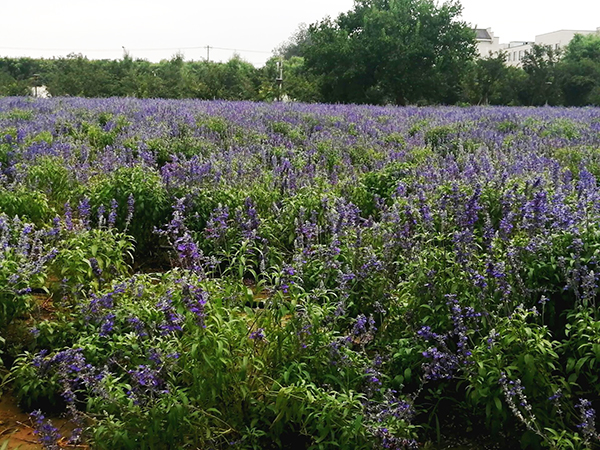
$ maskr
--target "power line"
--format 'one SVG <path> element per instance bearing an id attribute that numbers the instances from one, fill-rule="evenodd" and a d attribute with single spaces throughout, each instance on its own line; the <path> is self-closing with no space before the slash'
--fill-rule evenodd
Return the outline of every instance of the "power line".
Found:
<path id="1" fill-rule="evenodd" d="M 128 51 L 162 51 L 185 50 L 195 50 L 208 48 L 218 50 L 230 51 L 248 53 L 254 53 L 271 54 L 272 52 L 268 51 L 221 47 L 207 46 L 195 46 L 191 47 L 174 47 L 152 48 L 128 48 Z M 62 48 L 40 48 L 18 47 L 0 47 L 0 50 L 36 51 L 65 51 L 96 52 L 108 52 L 119 51 L 122 50 L 117 48 L 105 49 L 96 49 Z"/>

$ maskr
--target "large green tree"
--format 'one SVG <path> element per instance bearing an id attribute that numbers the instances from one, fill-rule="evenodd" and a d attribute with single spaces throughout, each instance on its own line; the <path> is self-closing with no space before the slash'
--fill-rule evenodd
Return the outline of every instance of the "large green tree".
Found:
<path id="1" fill-rule="evenodd" d="M 561 66 L 562 78 L 562 87 L 564 94 L 566 104 L 570 106 L 581 106 L 591 104 L 600 105 L 600 36 L 592 35 L 576 35 L 567 47 Z"/>
<path id="2" fill-rule="evenodd" d="M 458 2 L 452 1 L 439 4 L 433 0 L 356 0 L 352 10 L 341 15 L 335 20 L 328 18 L 309 27 L 308 45 L 304 45 L 304 56 L 307 67 L 321 78 L 321 87 L 324 100 L 333 102 L 378 103 L 391 103 L 402 104 L 420 102 L 452 103 L 459 99 L 461 80 L 467 68 L 466 63 L 475 57 L 474 32 L 468 25 L 458 19 L 462 8 Z"/>
<path id="3" fill-rule="evenodd" d="M 522 70 L 514 67 L 510 67 L 506 65 L 507 56 L 503 51 L 499 53 L 478 59 L 470 63 L 468 73 L 463 82 L 463 92 L 464 98 L 468 103 L 480 105 L 495 105 L 518 104 L 518 88 L 519 84 L 518 79 L 521 74 Z"/>
<path id="4" fill-rule="evenodd" d="M 559 78 L 558 73 L 561 53 L 548 45 L 532 45 L 532 49 L 526 53 L 522 61 L 523 69 L 527 76 L 524 81 L 523 98 L 523 103 L 530 106 L 553 105 L 561 104 L 562 100 L 562 92 L 560 88 Z"/>

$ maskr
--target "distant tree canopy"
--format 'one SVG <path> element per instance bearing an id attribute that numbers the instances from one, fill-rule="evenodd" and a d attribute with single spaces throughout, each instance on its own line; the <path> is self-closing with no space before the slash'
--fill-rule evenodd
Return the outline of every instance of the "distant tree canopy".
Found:
<path id="1" fill-rule="evenodd" d="M 505 53 L 494 54 L 487 57 L 478 59 L 469 63 L 467 73 L 469 74 L 464 78 L 462 87 L 463 91 L 464 100 L 468 103 L 476 105 L 497 105 L 518 104 L 518 91 L 516 87 L 520 84 L 519 75 L 524 75 L 522 70 L 513 67 L 509 67 L 505 64 L 507 59 Z"/>
<path id="2" fill-rule="evenodd" d="M 577 35 L 561 53 L 548 46 L 534 45 L 524 58 L 520 68 L 507 66 L 506 54 L 501 52 L 484 58 L 475 58 L 475 38 L 473 30 L 458 19 L 461 9 L 459 2 L 451 1 L 440 4 L 433 0 L 356 0 L 353 9 L 333 19 L 326 18 L 309 26 L 302 24 L 287 41 L 280 45 L 263 67 L 258 68 L 236 56 L 226 62 L 187 61 L 180 55 L 155 63 L 125 55 L 119 60 L 90 60 L 79 53 L 52 59 L 0 58 L 0 96 L 29 95 L 34 85 L 45 85 L 50 95 L 93 97 L 127 96 L 145 98 L 184 98 L 271 101 L 282 98 L 303 102 L 398 104 L 557 105 L 575 106 L 600 105 L 600 35 Z M 278 83 L 278 63 L 283 63 L 283 84 Z"/>
<path id="3" fill-rule="evenodd" d="M 525 85 L 522 91 L 524 103 L 535 106 L 547 105 L 557 105 L 562 103 L 562 93 L 560 89 L 559 77 L 559 72 L 560 52 L 555 51 L 551 46 L 545 45 L 533 45 L 531 51 L 527 52 L 522 61 L 522 67 L 527 76 L 524 81 Z"/>
<path id="4" fill-rule="evenodd" d="M 357 0 L 352 10 L 339 16 L 336 20 L 326 19 L 309 27 L 307 43 L 302 47 L 308 70 L 321 77 L 321 89 L 324 100 L 332 102 L 357 103 L 389 103 L 402 104 L 419 102 L 440 103 L 455 103 L 460 95 L 460 85 L 469 61 L 475 57 L 474 32 L 467 24 L 458 20 L 461 9 L 459 2 L 446 2 L 440 5 L 433 0 Z"/>
<path id="5" fill-rule="evenodd" d="M 311 42 L 311 37 L 309 32 L 309 28 L 305 23 L 301 23 L 289 39 L 283 43 L 274 50 L 275 55 L 287 59 L 294 57 L 300 57 L 304 55 L 304 50 Z"/>
<path id="6" fill-rule="evenodd" d="M 600 36 L 590 35 L 585 36 L 577 34 L 567 47 L 562 62 L 562 88 L 564 93 L 566 105 L 579 106 L 590 104 L 600 105 Z"/>
<path id="7" fill-rule="evenodd" d="M 0 95 L 26 95 L 33 84 L 33 74 L 40 74 L 39 82 L 45 85 L 52 96 L 106 97 L 117 96 L 129 96 L 145 98 L 189 98 L 241 100 L 258 100 L 258 90 L 261 84 L 263 71 L 244 61 L 237 56 L 225 63 L 209 62 L 186 62 L 180 54 L 155 64 L 141 59 L 134 60 L 127 54 L 120 60 L 90 60 L 80 54 L 71 54 L 66 57 L 44 60 L 36 60 L 28 58 L 0 58 Z"/>

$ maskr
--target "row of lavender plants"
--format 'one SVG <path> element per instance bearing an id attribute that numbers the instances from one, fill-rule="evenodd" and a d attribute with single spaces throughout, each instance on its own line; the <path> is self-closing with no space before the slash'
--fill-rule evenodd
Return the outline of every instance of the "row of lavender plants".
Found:
<path id="1" fill-rule="evenodd" d="M 600 401 L 600 319 L 597 312 L 600 239 L 600 109 L 414 108 L 117 99 L 97 100 L 70 98 L 43 100 L 0 98 L 0 354 L 6 375 L 2 388 L 12 390 L 34 421 L 39 438 L 48 450 L 83 441 L 97 449 L 239 448 L 400 449 L 443 444 L 456 434 L 518 448 L 592 448 L 599 443 L 594 421 Z M 46 417 L 67 413 L 72 423 L 69 434 L 56 428 Z"/>

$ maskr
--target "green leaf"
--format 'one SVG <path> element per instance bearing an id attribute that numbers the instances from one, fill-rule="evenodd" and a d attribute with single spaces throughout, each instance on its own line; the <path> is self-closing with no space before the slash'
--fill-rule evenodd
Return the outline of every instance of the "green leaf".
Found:
<path id="1" fill-rule="evenodd" d="M 498 411 L 502 411 L 503 407 L 500 398 L 496 397 L 494 397 L 494 402 L 498 410 Z"/>

